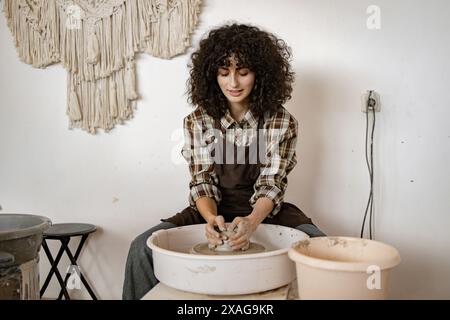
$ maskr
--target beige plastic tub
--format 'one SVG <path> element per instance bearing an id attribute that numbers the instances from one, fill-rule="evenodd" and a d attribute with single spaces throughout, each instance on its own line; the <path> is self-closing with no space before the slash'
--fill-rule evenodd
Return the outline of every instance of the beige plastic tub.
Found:
<path id="1" fill-rule="evenodd" d="M 393 247 L 380 242 L 365 239 L 345 237 L 319 237 L 301 241 L 297 243 L 288 251 L 288 255 L 296 264 L 299 295 L 299 299 L 386 299 L 388 295 L 389 271 L 401 262 L 398 251 Z"/>

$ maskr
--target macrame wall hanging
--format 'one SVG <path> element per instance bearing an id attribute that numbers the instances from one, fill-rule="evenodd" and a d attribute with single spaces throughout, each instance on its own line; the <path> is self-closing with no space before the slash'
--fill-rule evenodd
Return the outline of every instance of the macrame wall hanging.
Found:
<path id="1" fill-rule="evenodd" d="M 132 117 L 138 95 L 136 88 L 136 73 L 135 58 L 137 53 L 144 52 L 156 57 L 167 59 L 184 52 L 190 45 L 190 37 L 197 23 L 202 0 L 8 0 L 4 0 L 4 10 L 20 59 L 26 63 L 38 68 L 44 68 L 50 64 L 61 63 L 68 72 L 67 89 L 67 112 L 70 128 L 80 128 L 92 134 L 99 128 L 109 131 L 118 123 L 122 123 Z"/>

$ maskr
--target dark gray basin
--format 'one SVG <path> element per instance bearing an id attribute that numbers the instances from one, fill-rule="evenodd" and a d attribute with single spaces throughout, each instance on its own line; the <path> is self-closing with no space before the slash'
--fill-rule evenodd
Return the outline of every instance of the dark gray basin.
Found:
<path id="1" fill-rule="evenodd" d="M 42 243 L 43 233 L 52 223 L 48 218 L 41 216 L 25 214 L 0 214 L 0 299 L 39 299 L 39 274 L 38 270 L 39 252 Z"/>

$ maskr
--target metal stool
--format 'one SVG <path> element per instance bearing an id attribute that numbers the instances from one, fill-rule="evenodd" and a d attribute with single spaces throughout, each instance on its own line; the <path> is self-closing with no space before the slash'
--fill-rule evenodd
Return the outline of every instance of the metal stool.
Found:
<path id="1" fill-rule="evenodd" d="M 90 224 L 74 223 L 63 223 L 61 224 L 54 224 L 44 232 L 42 245 L 51 265 L 51 269 L 40 291 L 41 299 L 45 292 L 54 273 L 61 287 L 61 290 L 58 296 L 58 300 L 62 299 L 62 294 L 67 300 L 71 300 L 66 288 L 70 274 L 67 273 L 64 281 L 58 269 L 58 264 L 65 251 L 73 267 L 78 267 L 77 260 L 81 252 L 83 246 L 90 233 L 96 232 L 96 226 Z M 47 244 L 46 240 L 58 240 L 61 242 L 61 246 L 55 259 L 54 260 Z M 71 237 L 82 236 L 81 240 L 74 256 L 72 254 L 68 246 Z M 85 278 L 81 272 L 79 273 L 80 278 L 93 300 L 98 300 Z"/>

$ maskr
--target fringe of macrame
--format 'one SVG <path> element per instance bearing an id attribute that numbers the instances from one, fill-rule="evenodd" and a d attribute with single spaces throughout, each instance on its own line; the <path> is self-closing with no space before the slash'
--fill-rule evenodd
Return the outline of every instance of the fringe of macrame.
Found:
<path id="1" fill-rule="evenodd" d="M 80 29 L 67 28 L 66 17 L 62 7 L 60 12 L 62 29 L 62 62 L 69 72 L 68 89 L 68 100 L 67 114 L 69 115 L 71 128 L 77 127 L 94 134 L 98 128 L 108 131 L 118 123 L 122 123 L 131 117 L 133 112 L 134 100 L 138 99 L 136 84 L 136 68 L 134 58 L 136 52 L 140 49 L 138 40 L 140 27 L 143 23 L 138 17 L 138 13 L 146 12 L 145 8 L 152 3 L 147 0 L 131 0 L 124 3 L 113 15 L 100 19 L 93 25 L 88 25 L 87 21 L 83 21 Z"/>
<path id="2" fill-rule="evenodd" d="M 145 28 L 147 17 L 145 16 L 150 10 L 153 1 L 145 0 L 127 0 L 110 16 L 99 19 L 94 23 L 90 23 L 86 20 L 82 20 L 80 29 L 67 28 L 67 19 L 70 19 L 65 12 L 63 7 L 60 7 L 61 27 L 61 59 L 63 64 L 68 71 L 72 73 L 78 73 L 82 80 L 87 81 L 93 81 L 103 78 L 108 77 L 113 73 L 126 67 L 126 59 L 133 59 L 137 51 L 141 51 L 141 33 Z"/>
<path id="3" fill-rule="evenodd" d="M 59 15 L 57 6 L 55 1 L 46 1 L 42 3 L 39 12 L 32 12 L 31 10 L 23 14 L 20 8 L 24 6 L 24 0 L 4 0 L 4 5 L 3 10 L 7 20 L 8 25 L 13 35 L 15 47 L 17 48 L 19 58 L 24 62 L 38 68 L 43 68 L 49 65 L 60 61 L 60 57 L 59 50 L 60 46 L 59 25 L 58 27 Z"/>
<path id="4" fill-rule="evenodd" d="M 127 0 L 123 2 L 117 1 L 112 14 L 92 19 L 81 19 L 79 29 L 73 28 L 64 7 L 55 0 L 46 1 L 39 16 L 45 20 L 45 29 L 39 24 L 33 23 L 33 18 L 19 13 L 20 4 L 29 0 L 5 0 L 5 10 L 21 59 L 36 67 L 44 67 L 51 63 L 61 61 L 68 72 L 67 95 L 67 111 L 70 121 L 70 128 L 80 128 L 94 134 L 98 128 L 108 131 L 116 125 L 132 117 L 137 97 L 135 55 L 139 52 L 145 52 L 160 58 L 169 58 L 184 52 L 189 45 L 191 34 L 198 21 L 201 0 L 178 0 L 173 2 L 156 0 Z"/>
<path id="5" fill-rule="evenodd" d="M 116 124 L 121 124 L 132 117 L 136 105 L 135 101 L 130 100 L 127 98 L 125 78 L 125 70 L 121 69 L 110 76 L 96 81 L 83 81 L 75 74 L 68 73 L 68 100 L 67 114 L 69 117 L 69 128 L 80 128 L 94 135 L 97 129 L 102 129 L 106 131 L 113 129 Z"/>
<path id="6" fill-rule="evenodd" d="M 193 31 L 198 22 L 198 18 L 201 4 L 201 0 L 185 0 L 181 1 L 173 1 L 174 6 L 166 10 L 159 10 L 159 14 L 153 7 L 153 11 L 148 15 L 152 17 L 151 22 L 151 26 L 147 28 L 144 39 L 145 43 L 144 48 L 144 52 L 156 57 L 167 59 L 185 52 L 186 48 L 190 46 L 190 38 Z"/>

